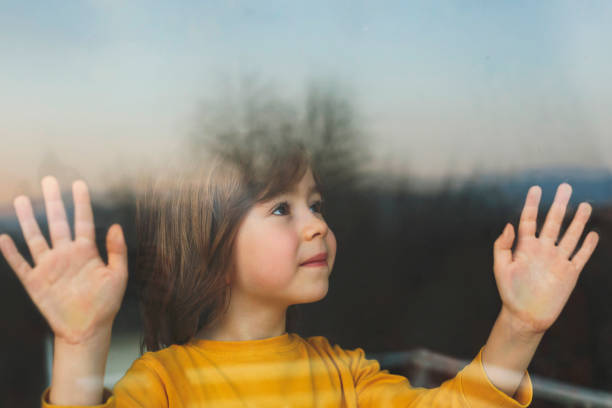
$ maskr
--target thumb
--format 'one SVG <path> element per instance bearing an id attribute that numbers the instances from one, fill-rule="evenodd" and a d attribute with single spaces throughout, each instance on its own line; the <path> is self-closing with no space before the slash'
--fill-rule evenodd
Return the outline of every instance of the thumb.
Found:
<path id="1" fill-rule="evenodd" d="M 106 242 L 108 257 L 108 267 L 116 272 L 127 270 L 127 248 L 121 226 L 118 224 L 114 224 L 109 229 L 106 238 Z"/>
<path id="2" fill-rule="evenodd" d="M 514 229 L 511 223 L 507 223 L 501 235 L 497 239 L 494 244 L 494 267 L 496 270 L 499 268 L 509 264 L 512 262 L 512 253 L 511 249 L 514 241 Z"/>

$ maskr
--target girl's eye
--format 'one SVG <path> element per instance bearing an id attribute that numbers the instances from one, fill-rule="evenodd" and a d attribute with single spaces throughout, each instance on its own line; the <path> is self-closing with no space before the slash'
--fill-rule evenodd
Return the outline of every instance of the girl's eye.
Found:
<path id="1" fill-rule="evenodd" d="M 311 205 L 312 210 L 317 213 L 322 213 L 323 207 L 323 200 L 319 200 L 317 201 Z"/>
<path id="2" fill-rule="evenodd" d="M 287 215 L 289 212 L 289 204 L 286 202 L 282 202 L 278 204 L 273 211 L 272 214 L 277 215 Z"/>
<path id="3" fill-rule="evenodd" d="M 289 203 L 285 202 L 281 202 L 276 206 L 272 212 L 273 215 L 288 215 L 290 212 L 290 208 Z M 311 211 L 315 212 L 316 213 L 322 213 L 323 200 L 319 200 L 315 202 L 310 206 Z"/>

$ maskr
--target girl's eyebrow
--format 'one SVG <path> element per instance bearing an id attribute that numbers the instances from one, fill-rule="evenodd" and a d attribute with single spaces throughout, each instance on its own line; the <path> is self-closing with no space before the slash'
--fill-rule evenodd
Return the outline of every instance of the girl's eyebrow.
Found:
<path id="1" fill-rule="evenodd" d="M 307 195 L 309 196 L 316 193 L 321 194 L 321 193 L 317 185 L 312 185 L 308 190 Z"/>

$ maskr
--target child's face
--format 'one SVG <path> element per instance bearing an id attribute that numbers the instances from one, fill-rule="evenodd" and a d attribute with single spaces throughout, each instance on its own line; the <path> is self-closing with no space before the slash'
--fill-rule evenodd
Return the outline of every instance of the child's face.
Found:
<path id="1" fill-rule="evenodd" d="M 292 191 L 276 197 L 269 201 L 256 204 L 248 213 L 238 231 L 234 251 L 236 268 L 231 279 L 232 299 L 236 296 L 256 301 L 287 306 L 294 304 L 313 302 L 322 299 L 328 291 L 328 279 L 336 256 L 336 239 L 320 212 L 321 195 L 316 189 L 312 173 L 310 168 Z M 326 254 L 322 262 L 307 264 L 302 262 L 322 253 Z"/>

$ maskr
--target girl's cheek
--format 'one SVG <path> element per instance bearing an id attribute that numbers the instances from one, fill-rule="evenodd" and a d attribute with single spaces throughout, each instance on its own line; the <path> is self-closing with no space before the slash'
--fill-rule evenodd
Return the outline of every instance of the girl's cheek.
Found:
<path id="1" fill-rule="evenodd" d="M 269 236 L 266 241 L 265 246 L 259 254 L 262 267 L 258 268 L 257 281 L 258 286 L 270 288 L 281 288 L 287 285 L 292 279 L 296 271 L 299 260 L 297 259 L 298 239 L 289 234 L 285 235 L 280 234 L 275 236 Z"/>

